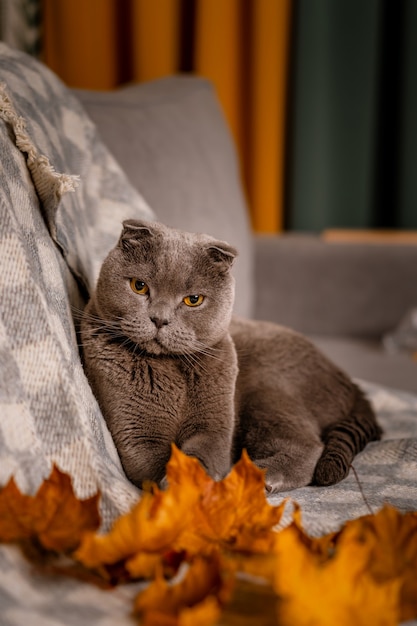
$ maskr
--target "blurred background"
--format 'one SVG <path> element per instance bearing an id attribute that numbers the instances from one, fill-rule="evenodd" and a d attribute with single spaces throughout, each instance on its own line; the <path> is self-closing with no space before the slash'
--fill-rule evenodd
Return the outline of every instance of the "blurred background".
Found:
<path id="1" fill-rule="evenodd" d="M 215 86 L 237 146 L 254 229 L 259 232 L 273 233 L 285 230 L 318 232 L 331 228 L 408 230 L 417 229 L 417 0 L 0 0 L 0 39 L 43 60 L 68 86 L 109 91 L 124 83 L 146 81 L 179 72 L 194 73 L 209 78 Z"/>

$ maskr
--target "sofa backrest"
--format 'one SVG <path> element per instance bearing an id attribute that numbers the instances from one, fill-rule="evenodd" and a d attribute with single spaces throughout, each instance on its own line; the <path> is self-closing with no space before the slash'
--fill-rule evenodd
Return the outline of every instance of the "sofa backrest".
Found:
<path id="1" fill-rule="evenodd" d="M 244 316 L 252 316 L 254 299 L 252 239 L 244 194 L 242 188 L 236 151 L 213 88 L 207 80 L 189 76 L 173 76 L 151 82 L 128 86 L 113 92 L 74 91 L 96 125 L 103 140 L 124 170 L 130 181 L 144 196 L 159 220 L 170 226 L 196 232 L 202 232 L 227 241 L 238 248 L 240 254 L 233 269 L 236 279 L 236 292 L 235 311 Z"/>
<path id="2" fill-rule="evenodd" d="M 290 326 L 303 333 L 321 335 L 339 335 L 368 338 L 377 338 L 395 328 L 410 309 L 417 307 L 417 245 L 381 243 L 364 243 L 330 242 L 317 235 L 309 234 L 287 234 L 277 237 L 257 236 L 255 242 L 257 296 L 255 314 L 257 318 L 266 319 Z"/>

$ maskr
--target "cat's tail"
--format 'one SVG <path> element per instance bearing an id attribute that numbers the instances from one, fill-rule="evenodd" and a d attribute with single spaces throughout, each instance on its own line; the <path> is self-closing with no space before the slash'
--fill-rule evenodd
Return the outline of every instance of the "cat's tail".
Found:
<path id="1" fill-rule="evenodd" d="M 355 455 L 361 451 L 371 441 L 379 440 L 382 434 L 382 430 L 376 420 L 375 414 L 369 402 L 358 387 L 354 405 L 349 416 L 342 420 L 329 426 L 325 431 L 322 437 L 324 444 L 324 448 L 315 468 L 312 483 L 314 485 L 326 486 L 334 484 L 346 477 L 349 471 L 350 465 Z"/>

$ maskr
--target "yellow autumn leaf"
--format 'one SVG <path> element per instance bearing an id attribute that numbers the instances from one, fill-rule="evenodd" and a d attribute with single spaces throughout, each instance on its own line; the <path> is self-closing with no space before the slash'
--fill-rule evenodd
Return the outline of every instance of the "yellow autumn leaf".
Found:
<path id="1" fill-rule="evenodd" d="M 58 552 L 66 552 L 74 550 L 78 545 L 84 533 L 98 528 L 100 521 L 98 509 L 99 494 L 85 500 L 80 500 L 75 496 L 72 486 L 71 478 L 54 466 L 49 478 L 44 481 L 34 496 L 22 494 L 12 477 L 7 484 L 0 492 L 0 542 L 14 542 L 28 539 L 38 541 L 44 548 Z"/>
<path id="2" fill-rule="evenodd" d="M 216 625 L 221 611 L 216 598 L 212 596 L 209 596 L 192 607 L 185 607 L 177 614 L 169 614 L 156 608 L 146 613 L 141 617 L 140 622 L 141 626 L 212 626 Z"/>
<path id="3" fill-rule="evenodd" d="M 197 624 L 204 626 L 210 626 L 216 623 L 221 613 L 221 606 L 229 599 L 233 585 L 233 578 L 230 572 L 225 571 L 220 558 L 216 554 L 208 558 L 198 557 L 193 560 L 182 580 L 176 584 L 169 583 L 159 575 L 136 599 L 135 608 L 145 626 L 153 624 L 174 624 L 180 626 L 193 626 Z"/>
<path id="4" fill-rule="evenodd" d="M 297 524 L 293 523 L 279 534 L 275 545 L 276 567 L 273 578 L 273 586 L 280 600 L 278 604 L 278 619 L 281 626 L 308 626 L 317 624 L 328 626 L 354 624 L 358 626 L 395 626 L 398 622 L 398 602 L 400 583 L 398 579 L 393 578 L 384 582 L 377 582 L 372 576 L 368 568 L 369 556 L 369 545 L 361 539 L 361 534 L 357 526 L 352 526 L 338 537 L 333 550 L 327 557 L 319 551 L 314 550 Z"/>
<path id="5" fill-rule="evenodd" d="M 181 612 L 178 618 L 178 626 L 213 626 L 217 623 L 221 613 L 221 608 L 218 603 L 217 599 L 213 596 L 209 595 L 196 605 L 192 607 L 185 607 Z"/>
<path id="6" fill-rule="evenodd" d="M 96 568 L 124 561 L 127 571 L 134 577 L 146 577 L 153 576 L 162 562 L 164 553 L 172 550 L 172 546 L 176 538 L 191 521 L 194 501 L 199 496 L 195 493 L 190 493 L 185 490 L 168 490 L 163 492 L 156 489 L 156 493 L 144 493 L 141 499 L 128 514 L 124 515 L 117 519 L 109 533 L 105 534 L 88 533 L 84 535 L 82 543 L 75 554 L 75 558 L 89 568 Z"/>
<path id="7" fill-rule="evenodd" d="M 281 519 L 285 503 L 275 507 L 270 505 L 265 496 L 264 471 L 257 468 L 244 451 L 240 460 L 223 480 L 217 482 L 210 479 L 199 483 L 201 497 L 197 501 L 193 511 L 192 521 L 177 538 L 175 545 L 177 549 L 185 549 L 190 554 L 208 554 L 213 550 L 224 548 L 237 550 L 266 551 L 270 549 L 273 543 L 275 534 L 272 529 Z M 168 468 L 167 474 L 170 485 L 175 486 L 180 483 L 173 481 Z M 183 487 L 188 484 L 189 474 L 185 473 L 182 482 Z M 181 455 L 181 462 L 187 463 L 185 455 Z"/>
<path id="8" fill-rule="evenodd" d="M 87 567 L 98 568 L 123 561 L 127 570 L 132 577 L 148 577 L 164 567 L 167 553 L 181 554 L 185 552 L 188 556 L 196 554 L 208 554 L 225 546 L 236 549 L 257 550 L 261 544 L 264 550 L 270 549 L 275 535 L 271 528 L 281 520 L 283 506 L 271 507 L 265 498 L 263 472 L 254 466 L 245 454 L 224 480 L 217 482 L 210 478 L 197 460 L 186 455 L 173 446 L 172 456 L 167 466 L 168 487 L 164 492 L 156 488 L 153 493 L 144 493 L 141 499 L 131 511 L 117 520 L 109 533 L 105 535 L 90 533 L 84 536 L 82 543 L 74 556 Z"/>
<path id="9" fill-rule="evenodd" d="M 402 513 L 390 506 L 383 507 L 378 513 L 347 522 L 339 532 L 316 538 L 308 536 L 303 529 L 300 507 L 294 505 L 293 522 L 278 533 L 273 528 L 281 519 L 285 502 L 278 507 L 271 507 L 265 498 L 263 472 L 255 467 L 245 453 L 224 480 L 216 482 L 209 477 L 196 459 L 188 457 L 174 447 L 167 469 L 168 488 L 145 493 L 130 513 L 118 519 L 109 533 L 103 535 L 95 532 L 99 526 L 98 495 L 80 502 L 74 494 L 70 477 L 55 468 L 33 497 L 21 494 L 13 479 L 0 491 L 0 541 L 30 542 L 56 552 L 73 552 L 80 563 L 111 580 L 150 579 L 150 586 L 136 599 L 136 608 L 145 626 L 243 626 L 255 623 L 260 626 L 369 626 L 396 626 L 399 622 L 417 618 L 417 513 Z M 188 569 L 184 575 L 167 582 L 163 576 L 172 576 L 181 564 Z M 84 568 L 83 579 L 94 580 Z M 257 578 L 242 581 L 241 575 Z"/>
<path id="10" fill-rule="evenodd" d="M 301 626 L 319 624 L 324 626 L 335 624 L 342 626 L 353 623 L 361 625 L 392 626 L 402 621 L 417 617 L 417 575 L 417 513 L 402 514 L 392 507 L 385 507 L 375 515 L 365 516 L 347 523 L 339 532 L 317 538 L 309 537 L 302 528 L 300 508 L 296 506 L 293 521 L 290 526 L 276 534 L 275 546 L 269 554 L 237 554 L 231 555 L 237 570 L 262 579 L 272 584 L 279 599 L 277 619 L 280 626 L 296 624 Z"/>
<path id="11" fill-rule="evenodd" d="M 400 621 L 407 621 L 417 616 L 417 513 L 413 512 L 402 514 L 392 506 L 385 506 L 377 514 L 365 516 L 352 522 L 347 523 L 343 532 L 348 532 L 353 527 L 357 528 L 357 532 L 368 547 L 368 556 L 367 569 L 374 580 L 382 584 L 393 579 L 400 579 L 399 601 Z"/>
<path id="12" fill-rule="evenodd" d="M 278 599 L 272 588 L 269 584 L 260 584 L 260 582 L 238 576 L 235 581 L 230 601 L 224 607 L 217 626 L 279 626 L 277 619 L 277 605 Z M 261 558 L 265 558 L 264 554 Z"/>

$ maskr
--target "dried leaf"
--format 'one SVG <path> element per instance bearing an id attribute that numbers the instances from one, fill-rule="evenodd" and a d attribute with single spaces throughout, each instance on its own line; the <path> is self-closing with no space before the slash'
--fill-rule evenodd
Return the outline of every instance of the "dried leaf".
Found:
<path id="1" fill-rule="evenodd" d="M 271 548 L 275 534 L 271 529 L 281 518 L 283 507 L 271 507 L 265 498 L 263 472 L 255 467 L 245 454 L 224 480 L 216 482 L 210 478 L 197 460 L 186 455 L 173 446 L 173 452 L 167 467 L 168 488 L 165 492 L 155 488 L 154 493 L 144 493 L 142 498 L 130 513 L 118 519 L 108 535 L 86 534 L 75 557 L 87 567 L 98 568 L 122 561 L 132 577 L 151 577 L 160 569 L 165 567 L 167 553 L 195 555 L 206 554 L 219 550 L 221 546 L 237 549 L 259 549 L 261 543 L 264 551 Z"/>
<path id="2" fill-rule="evenodd" d="M 300 509 L 296 504 L 292 523 L 278 533 L 272 529 L 280 521 L 285 502 L 278 507 L 271 507 L 265 499 L 263 472 L 255 467 L 245 454 L 223 481 L 214 482 L 197 461 L 174 448 L 167 470 L 168 490 L 146 493 L 129 514 L 119 518 L 108 535 L 93 533 L 99 526 L 98 495 L 81 502 L 74 496 L 70 477 L 55 468 L 34 496 L 21 495 L 13 479 L 0 491 L 0 541 L 16 541 L 39 562 L 39 571 L 66 573 L 97 583 L 96 577 L 88 574 L 93 569 L 109 580 L 123 581 L 138 577 L 154 580 L 136 600 L 136 608 L 146 626 L 242 625 L 254 623 L 267 626 L 334 626 L 368 626 L 396 626 L 399 622 L 417 618 L 417 513 L 402 514 L 388 505 L 377 513 L 346 523 L 339 532 L 317 538 L 309 537 L 303 529 Z M 75 558 L 90 571 L 59 561 L 59 554 L 46 553 L 44 549 L 67 553 L 78 547 Z M 162 576 L 173 575 L 185 560 L 189 571 L 169 584 Z M 258 578 L 241 581 L 241 574 Z"/>
<path id="3" fill-rule="evenodd" d="M 223 609 L 219 622 L 219 626 L 278 626 L 277 615 L 277 604 L 278 600 L 271 586 L 250 580 L 238 578 L 235 583 L 231 599 Z"/>
<path id="4" fill-rule="evenodd" d="M 125 567 L 131 578 L 142 579 L 152 579 L 160 570 L 165 572 L 164 561 L 164 556 L 157 552 L 155 553 L 139 552 L 126 561 Z M 176 570 L 173 570 L 173 575 Z"/>
<path id="5" fill-rule="evenodd" d="M 221 612 L 217 601 L 213 596 L 209 596 L 192 607 L 184 607 L 178 615 L 168 614 L 156 608 L 144 614 L 140 622 L 142 626 L 213 626 L 218 623 L 218 619 Z"/>
<path id="6" fill-rule="evenodd" d="M 417 512 L 402 514 L 392 506 L 385 506 L 377 514 L 366 516 L 346 524 L 344 532 L 348 533 L 350 529 L 355 528 L 362 541 L 368 546 L 368 557 L 367 568 L 370 574 L 375 581 L 382 584 L 396 578 L 400 579 L 400 620 L 405 621 L 417 617 Z"/>
<path id="7" fill-rule="evenodd" d="M 220 615 L 222 605 L 230 597 L 233 581 L 227 571 L 225 572 L 220 559 L 215 555 L 209 558 L 197 557 L 190 565 L 183 579 L 176 584 L 167 583 L 162 577 L 158 576 L 145 591 L 138 596 L 135 605 L 136 610 L 141 616 L 145 625 L 156 624 L 175 624 L 179 626 L 191 626 L 195 624 L 209 626 L 216 623 Z"/>
<path id="8" fill-rule="evenodd" d="M 140 500 L 129 513 L 118 518 L 109 533 L 104 535 L 89 533 L 85 535 L 75 557 L 87 567 L 97 568 L 123 561 L 132 577 L 141 577 L 155 574 L 163 563 L 165 553 L 171 553 L 176 540 L 188 525 L 192 523 L 194 506 L 200 497 L 199 484 L 196 480 L 185 484 L 177 483 L 165 491 L 155 488 L 153 493 L 145 492 Z M 208 477 L 197 461 L 188 457 L 187 470 L 192 475 L 200 475 L 203 481 Z M 182 455 L 178 450 L 173 455 Z"/>
<path id="9" fill-rule="evenodd" d="M 236 569 L 269 582 L 273 587 L 279 599 L 276 616 L 280 626 L 294 625 L 303 626 L 319 624 L 324 626 L 352 624 L 380 626 L 395 626 L 400 620 L 416 618 L 416 577 L 417 565 L 415 556 L 416 536 L 416 514 L 403 515 L 387 507 L 374 516 L 367 516 L 350 522 L 338 533 L 319 538 L 310 538 L 302 529 L 300 509 L 296 507 L 292 524 L 277 534 L 274 550 L 270 554 L 232 555 Z M 257 589 L 256 585 L 252 591 L 256 597 Z"/>
<path id="10" fill-rule="evenodd" d="M 76 499 L 72 486 L 71 478 L 54 466 L 49 478 L 44 481 L 35 496 L 22 495 L 12 477 L 0 493 L 0 541 L 7 542 L 14 542 L 29 539 L 39 541 L 43 547 L 50 550 L 66 552 L 74 550 L 78 545 L 84 532 L 97 529 L 100 522 L 98 507 L 99 494 L 85 500 Z"/>
<path id="11" fill-rule="evenodd" d="M 285 502 L 276 508 L 270 505 L 265 496 L 264 472 L 255 466 L 244 451 L 241 459 L 232 469 L 228 476 L 219 482 L 211 480 L 199 481 L 201 496 L 196 503 L 193 513 L 192 523 L 186 527 L 175 543 L 176 549 L 186 549 L 189 554 L 208 554 L 212 551 L 221 548 L 250 551 L 268 551 L 274 542 L 275 533 L 271 530 L 281 520 Z M 194 479 L 184 468 L 183 486 Z M 188 464 L 187 457 L 177 454 L 176 463 Z M 180 483 L 174 482 L 168 468 L 167 474 L 170 486 L 175 486 Z"/>
<path id="12" fill-rule="evenodd" d="M 187 607 L 182 610 L 178 618 L 178 626 L 211 626 L 217 624 L 219 618 L 221 613 L 221 609 L 216 598 L 212 596 L 208 596 L 198 604 L 188 608 Z"/>
<path id="13" fill-rule="evenodd" d="M 401 583 L 399 579 L 393 577 L 384 581 L 378 581 L 372 576 L 369 566 L 370 551 L 372 547 L 365 537 L 359 524 L 349 524 L 334 540 L 334 545 L 327 555 L 319 549 L 316 541 L 313 549 L 308 538 L 296 522 L 278 534 L 275 550 L 277 562 L 273 583 L 276 592 L 280 599 L 278 612 L 279 622 L 284 626 L 296 624 L 301 626 L 319 623 L 323 626 L 351 624 L 359 625 L 392 626 L 398 624 L 398 600 Z"/>

